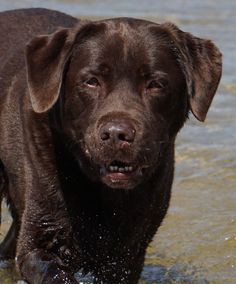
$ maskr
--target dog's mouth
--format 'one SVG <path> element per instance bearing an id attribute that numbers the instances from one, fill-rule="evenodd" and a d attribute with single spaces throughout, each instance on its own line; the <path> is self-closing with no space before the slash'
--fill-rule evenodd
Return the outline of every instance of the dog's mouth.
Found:
<path id="1" fill-rule="evenodd" d="M 96 155 L 92 155 L 92 151 L 87 147 L 85 149 L 85 154 L 88 160 L 88 165 L 87 163 L 88 170 L 95 170 L 95 172 L 91 173 L 96 181 L 100 181 L 107 186 L 111 188 L 124 189 L 133 189 L 142 183 L 149 176 L 152 171 L 152 164 L 147 157 L 144 159 L 140 159 L 139 160 L 137 156 L 136 159 L 128 158 L 128 154 L 126 159 L 117 157 L 113 160 L 109 157 L 105 160 L 98 157 L 96 159 Z M 102 156 L 107 156 L 103 154 Z"/>
<path id="2" fill-rule="evenodd" d="M 102 181 L 110 187 L 115 188 L 133 188 L 142 178 L 146 167 L 142 167 L 131 163 L 127 163 L 122 161 L 115 160 L 110 163 L 106 165 L 101 166 L 100 169 L 100 174 Z"/>

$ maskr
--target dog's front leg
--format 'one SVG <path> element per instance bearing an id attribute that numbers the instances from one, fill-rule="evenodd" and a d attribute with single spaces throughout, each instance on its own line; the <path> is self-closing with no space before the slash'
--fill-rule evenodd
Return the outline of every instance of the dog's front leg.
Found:
<path id="1" fill-rule="evenodd" d="M 37 284 L 73 284 L 78 283 L 73 276 L 73 274 L 69 273 L 67 269 L 65 269 L 60 265 L 60 261 L 57 256 L 47 252 L 42 249 L 36 249 L 31 251 L 26 255 L 18 257 L 17 261 L 21 271 L 22 276 L 26 279 L 28 283 Z"/>
<path id="2" fill-rule="evenodd" d="M 16 264 L 22 276 L 31 284 L 39 284 L 43 283 L 52 284 L 63 283 L 68 284 L 77 283 L 73 277 L 74 266 L 77 255 L 77 251 L 74 246 L 72 225 L 58 178 L 58 173 L 54 155 L 53 154 L 53 144 L 44 140 L 42 144 L 38 137 L 36 145 L 32 145 L 31 152 L 31 159 L 27 158 L 24 162 L 25 176 L 25 193 L 24 198 L 25 202 L 23 215 L 21 219 L 21 225 L 20 232 L 17 244 Z M 41 145 L 47 145 L 47 151 L 41 149 Z M 41 156 L 37 155 L 40 151 Z"/>
<path id="3" fill-rule="evenodd" d="M 73 236 L 70 221 L 62 194 L 59 188 L 54 181 L 44 186 L 41 181 L 36 182 L 36 186 L 26 190 L 25 199 L 25 210 L 22 218 L 21 229 L 18 241 L 16 262 L 22 276 L 30 283 L 40 284 L 45 283 L 49 284 L 64 283 L 68 284 L 77 283 L 73 277 L 73 261 L 76 256 L 76 251 L 73 246 Z M 43 180 L 47 178 L 44 175 Z"/>

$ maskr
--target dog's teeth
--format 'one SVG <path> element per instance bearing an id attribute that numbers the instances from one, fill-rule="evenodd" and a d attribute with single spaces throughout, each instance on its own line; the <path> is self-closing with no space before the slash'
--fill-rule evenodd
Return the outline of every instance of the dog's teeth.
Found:
<path id="1" fill-rule="evenodd" d="M 112 173 L 114 171 L 114 167 L 112 166 L 110 166 L 109 169 Z"/>
<path id="2" fill-rule="evenodd" d="M 132 171 L 132 167 L 127 166 L 126 168 L 125 166 L 125 171 L 127 172 L 131 172 Z"/>
<path id="3" fill-rule="evenodd" d="M 108 169 L 110 172 L 118 172 L 122 173 L 127 172 L 131 172 L 133 171 L 133 167 L 131 166 L 126 166 L 122 167 L 116 166 L 109 166 Z"/>

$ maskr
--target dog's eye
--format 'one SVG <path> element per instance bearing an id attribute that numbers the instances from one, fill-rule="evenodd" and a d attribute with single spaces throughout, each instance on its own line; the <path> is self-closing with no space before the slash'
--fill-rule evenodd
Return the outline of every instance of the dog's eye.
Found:
<path id="1" fill-rule="evenodd" d="M 167 81 L 165 80 L 153 80 L 147 85 L 147 89 L 162 89 L 166 87 L 167 83 Z"/>
<path id="2" fill-rule="evenodd" d="M 96 87 L 100 85 L 98 79 L 94 77 L 90 78 L 90 79 L 85 81 L 84 84 L 85 84 L 90 87 Z"/>

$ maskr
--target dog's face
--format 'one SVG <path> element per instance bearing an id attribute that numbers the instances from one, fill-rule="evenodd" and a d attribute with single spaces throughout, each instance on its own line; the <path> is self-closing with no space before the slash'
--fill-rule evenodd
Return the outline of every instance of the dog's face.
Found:
<path id="1" fill-rule="evenodd" d="M 182 126 L 190 109 L 199 120 L 204 120 L 219 81 L 221 73 L 220 53 L 211 42 L 194 38 L 190 35 L 182 32 L 172 25 L 168 24 L 159 25 L 149 22 L 132 19 L 116 19 L 86 24 L 79 28 L 68 30 L 62 30 L 48 37 L 38 37 L 29 44 L 27 54 L 29 87 L 33 109 L 37 112 L 44 112 L 50 109 L 57 100 L 59 93 L 63 93 L 62 118 L 62 130 L 72 143 L 75 155 L 84 171 L 89 177 L 102 182 L 111 188 L 130 189 L 135 187 L 149 178 L 155 171 L 169 145 L 173 144 L 176 134 Z M 41 87 L 42 77 L 45 77 L 47 84 Z M 63 92 L 60 91 L 63 81 Z"/>
<path id="2" fill-rule="evenodd" d="M 88 166 L 94 170 L 93 175 L 110 187 L 116 188 L 132 188 L 151 175 L 159 162 L 159 155 L 167 143 L 171 143 L 173 136 L 185 120 L 187 112 L 187 100 L 186 87 L 184 75 L 170 47 L 166 48 L 169 44 L 166 38 L 155 34 L 159 29 L 153 30 L 146 23 L 135 21 L 109 21 L 96 26 L 96 34 L 87 34 L 81 44 L 81 40 L 75 44 L 65 82 L 65 112 L 64 116 L 66 124 L 64 128 L 73 141 L 77 141 L 89 161 Z"/>

